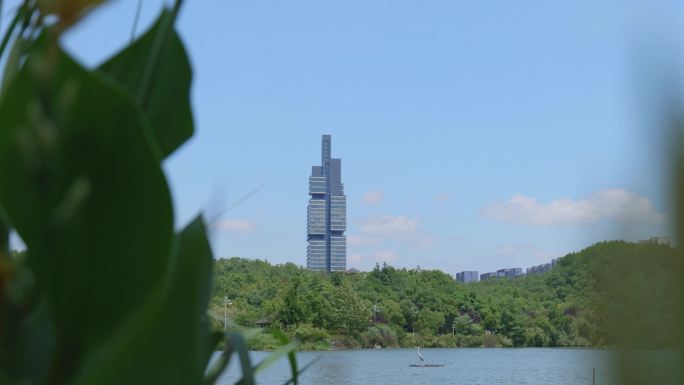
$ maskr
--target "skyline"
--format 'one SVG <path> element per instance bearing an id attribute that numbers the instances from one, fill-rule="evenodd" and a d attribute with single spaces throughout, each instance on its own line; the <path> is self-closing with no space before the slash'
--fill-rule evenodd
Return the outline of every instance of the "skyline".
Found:
<path id="1" fill-rule="evenodd" d="M 256 3 L 218 2 L 209 7 L 188 1 L 178 23 L 195 71 L 192 101 L 195 110 L 196 136 L 165 162 L 177 211 L 176 226 L 180 227 L 201 210 L 212 223 L 214 253 L 219 257 L 237 256 L 266 259 L 274 263 L 305 262 L 305 217 L 307 169 L 316 159 L 319 136 L 327 132 L 335 137 L 336 151 L 344 159 L 348 213 L 348 266 L 366 270 L 383 261 L 398 267 L 438 268 L 452 274 L 462 270 L 495 271 L 503 267 L 531 267 L 607 239 L 639 240 L 668 233 L 667 168 L 660 158 L 664 139 L 647 131 L 648 110 L 640 98 L 639 64 L 632 60 L 643 29 L 637 6 L 622 7 L 622 2 L 555 4 L 498 4 L 496 13 L 486 4 L 455 4 L 440 0 L 421 7 L 410 1 L 368 3 L 355 1 L 325 7 L 310 0 L 283 4 L 269 1 Z M 101 40 L 121 45 L 128 42 L 137 1 L 110 2 L 64 38 L 66 47 L 90 66 L 113 54 Z M 152 1 L 144 3 L 137 35 L 143 32 L 162 2 Z M 682 4 L 664 2 L 676 10 L 667 15 L 674 19 L 681 14 Z M 673 24 L 674 37 L 684 36 L 682 25 Z M 18 1 L 6 1 L 6 10 Z M 5 13 L 2 28 L 9 23 Z"/>

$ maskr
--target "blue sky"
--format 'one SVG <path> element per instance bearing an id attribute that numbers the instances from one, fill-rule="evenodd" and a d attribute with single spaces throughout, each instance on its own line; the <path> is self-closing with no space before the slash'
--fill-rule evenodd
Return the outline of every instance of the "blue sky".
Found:
<path id="1" fill-rule="evenodd" d="M 251 192 L 258 191 L 213 221 L 212 239 L 216 256 L 239 256 L 305 264 L 307 181 L 311 166 L 320 160 L 320 135 L 332 134 L 333 156 L 342 158 L 343 179 L 348 197 L 349 266 L 364 269 L 385 261 L 396 266 L 438 268 L 450 273 L 462 270 L 489 271 L 505 267 L 528 267 L 606 239 L 640 239 L 669 234 L 667 192 L 663 187 L 662 134 L 648 130 L 648 99 L 642 91 L 657 63 L 647 51 L 679 46 L 668 43 L 682 37 L 682 6 L 671 2 L 579 1 L 557 3 L 533 1 L 281 1 L 187 1 L 178 24 L 195 70 L 192 96 L 197 135 L 165 163 L 175 201 L 178 227 L 202 210 L 210 218 Z M 65 37 L 64 44 L 87 65 L 99 63 L 128 41 L 137 1 L 113 1 Z M 140 32 L 153 20 L 163 1 L 144 2 Z M 9 17 L 4 10 L 3 27 Z"/>

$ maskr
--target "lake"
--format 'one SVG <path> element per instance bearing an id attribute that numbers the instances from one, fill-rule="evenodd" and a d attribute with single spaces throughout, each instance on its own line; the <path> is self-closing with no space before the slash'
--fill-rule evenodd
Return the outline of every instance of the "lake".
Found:
<path id="1" fill-rule="evenodd" d="M 409 367 L 418 363 L 416 351 L 412 349 L 388 349 L 311 352 L 297 352 L 299 367 L 316 360 L 300 378 L 300 384 L 311 385 L 373 384 L 378 385 L 429 384 L 462 384 L 467 385 L 492 384 L 590 385 L 592 381 L 592 368 L 596 368 L 596 385 L 613 384 L 612 363 L 613 352 L 602 350 L 549 348 L 493 349 L 476 348 L 472 349 L 425 349 L 420 351 L 428 364 L 443 364 L 443 367 Z M 282 384 L 288 379 L 289 367 L 287 361 L 282 360 L 257 376 L 257 383 L 263 385 Z M 222 385 L 232 384 L 239 379 L 240 372 L 236 361 L 232 361 L 228 372 L 217 382 Z M 269 354 L 262 352 L 252 352 L 253 362 L 258 362 Z"/>

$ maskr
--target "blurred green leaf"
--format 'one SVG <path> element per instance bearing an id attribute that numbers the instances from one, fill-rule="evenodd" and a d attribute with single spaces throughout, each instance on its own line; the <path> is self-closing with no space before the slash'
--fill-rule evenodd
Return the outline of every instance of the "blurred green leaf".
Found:
<path id="1" fill-rule="evenodd" d="M 226 368 L 234 351 L 233 345 L 226 343 L 224 350 L 218 358 L 209 368 L 206 373 L 205 378 L 204 385 L 211 385 L 215 384 L 219 377 L 223 372 Z"/>
<path id="2" fill-rule="evenodd" d="M 263 329 L 255 328 L 247 328 L 240 330 L 239 333 L 246 342 L 255 336 L 261 333 L 263 333 Z"/>
<path id="3" fill-rule="evenodd" d="M 16 13 L 14 17 L 10 23 L 0 43 L 0 58 L 2 58 L 3 53 L 13 34 L 16 27 L 23 16 L 23 7 L 20 7 Z"/>
<path id="4" fill-rule="evenodd" d="M 20 353 L 20 357 L 17 357 L 15 363 L 17 369 L 26 374 L 35 384 L 44 383 L 55 360 L 54 351 L 56 342 L 54 332 L 54 324 L 53 324 L 46 306 L 43 304 L 33 311 L 25 320 L 17 339 L 20 346 L 16 351 Z"/>
<path id="5" fill-rule="evenodd" d="M 299 376 L 308 370 L 308 368 L 315 364 L 320 358 L 320 356 L 315 358 L 303 366 L 301 369 L 297 370 L 295 374 L 287 381 L 282 385 L 297 384 Z"/>
<path id="6" fill-rule="evenodd" d="M 238 384 L 253 383 L 256 372 L 255 368 L 251 368 L 251 362 L 247 345 L 247 341 L 263 331 L 260 329 L 243 329 L 236 331 L 231 331 L 225 334 L 226 342 L 223 352 L 207 371 L 205 378 L 205 384 L 209 385 L 215 383 L 228 365 L 233 354 L 237 352 L 242 365 L 243 377 Z"/>
<path id="7" fill-rule="evenodd" d="M 0 250 L 6 255 L 11 224 L 26 243 L 28 250 L 0 260 L 0 383 L 43 383 L 89 385 L 162 383 L 170 385 L 214 383 L 236 351 L 244 373 L 240 384 L 254 384 L 254 374 L 284 354 L 292 354 L 295 344 L 287 342 L 271 357 L 252 368 L 246 341 L 261 330 L 231 333 L 226 352 L 204 379 L 207 364 L 223 333 L 209 333 L 208 301 L 211 283 L 212 255 L 202 218 L 198 218 L 174 237 L 171 197 L 159 162 L 192 135 L 193 125 L 189 96 L 192 71 L 185 49 L 173 26 L 182 2 L 177 0 L 172 11 L 164 11 L 150 30 L 95 71 L 89 71 L 65 54 L 59 46 L 59 34 L 103 1 L 86 0 L 27 2 L 20 8 L 0 46 L 0 57 L 5 63 L 0 102 L 0 206 L 6 210 L 6 219 L 0 211 Z M 2 55 L 14 35 L 14 44 L 9 56 Z M 57 17 L 46 24 L 45 14 Z M 21 33 L 13 32 L 21 22 Z"/>
<path id="8" fill-rule="evenodd" d="M 192 136 L 194 128 L 190 100 L 190 88 L 192 77 L 192 70 L 188 57 L 181 40 L 176 31 L 172 30 L 167 38 L 158 35 L 166 33 L 164 26 L 171 22 L 172 12 L 164 11 L 151 28 L 132 44 L 101 65 L 100 69 L 119 82 L 135 96 L 140 98 L 139 87 L 148 81 L 145 78 L 148 65 L 153 65 L 149 82 L 149 93 L 140 100 L 145 116 L 151 127 L 162 155 L 166 157 Z M 161 46 L 158 52 L 159 57 L 154 57 L 156 40 L 161 39 Z"/>
<path id="9" fill-rule="evenodd" d="M 2 81 L 0 85 L 0 101 L 4 96 L 7 89 L 18 73 L 20 68 L 20 62 L 21 54 L 24 42 L 23 38 L 17 37 L 14 41 L 7 57 L 4 70 L 2 76 Z"/>
<path id="10" fill-rule="evenodd" d="M 260 373 L 269 367 L 282 358 L 292 353 L 297 349 L 298 343 L 294 341 L 289 342 L 280 346 L 276 349 L 264 359 L 258 363 L 254 370 L 256 374 Z"/>
<path id="11" fill-rule="evenodd" d="M 189 385 L 202 383 L 206 363 L 205 359 L 210 336 L 202 319 L 208 303 L 212 254 L 205 232 L 205 226 L 201 218 L 197 218 L 183 230 L 177 238 L 177 256 L 169 272 L 169 276 L 150 301 L 124 324 L 120 332 L 114 335 L 86 361 L 85 368 L 76 385 L 141 384 Z"/>
<path id="12" fill-rule="evenodd" d="M 246 338 L 241 334 L 236 333 L 232 333 L 229 338 L 229 343 L 235 350 L 238 355 L 241 367 L 243 377 L 241 379 L 237 384 L 244 385 L 254 385 L 254 374 L 246 342 Z"/>
<path id="13" fill-rule="evenodd" d="M 31 56 L 7 90 L 12 97 L 0 101 L 0 200 L 10 220 L 28 247 L 28 262 L 33 271 L 40 294 L 46 298 L 54 320 L 59 343 L 57 353 L 60 360 L 55 365 L 63 376 L 73 370 L 79 358 L 100 345 L 149 295 L 159 283 L 166 269 L 173 233 L 172 205 L 166 181 L 144 132 L 142 117 L 129 95 L 103 76 L 86 70 L 43 38 L 35 44 Z"/>
<path id="14" fill-rule="evenodd" d="M 292 376 L 291 381 L 296 385 L 298 384 L 298 377 L 299 373 L 297 369 L 297 364 L 296 355 L 294 349 L 288 353 L 288 359 L 290 366 Z M 270 333 L 276 337 L 283 345 L 289 343 L 289 338 L 281 330 L 277 329 L 270 329 Z"/>
<path id="15" fill-rule="evenodd" d="M 200 362 L 203 366 L 207 366 L 210 361 L 212 356 L 217 350 L 216 350 L 219 344 L 224 337 L 224 333 L 220 332 L 210 332 L 206 335 L 207 339 L 207 343 L 205 347 L 204 354 L 200 357 Z M 210 328 L 208 324 L 206 324 L 206 330 L 209 330 Z"/>
<path id="16" fill-rule="evenodd" d="M 0 206 L 0 259 L 7 256 L 9 252 L 9 236 L 10 228 L 9 223 L 3 210 Z M 2 282 L 2 278 L 0 276 L 0 282 Z"/>

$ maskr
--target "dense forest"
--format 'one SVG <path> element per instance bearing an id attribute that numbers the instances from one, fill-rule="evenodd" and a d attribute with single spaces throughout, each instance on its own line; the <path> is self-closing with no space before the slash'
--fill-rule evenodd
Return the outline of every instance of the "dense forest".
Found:
<path id="1" fill-rule="evenodd" d="M 302 342 L 301 349 L 357 348 L 364 347 L 503 347 L 516 346 L 607 347 L 622 343 L 642 347 L 660 347 L 668 345 L 679 329 L 667 321 L 680 305 L 670 301 L 676 263 L 681 263 L 678 249 L 660 245 L 612 241 L 599 243 L 561 258 L 555 269 L 542 274 L 464 284 L 456 282 L 452 276 L 438 270 L 400 269 L 385 265 L 375 267 L 371 272 L 323 274 L 309 271 L 290 263 L 274 266 L 265 261 L 236 258 L 216 260 L 214 268 L 214 296 L 210 305 L 213 327 L 222 331 L 224 316 L 223 298 L 228 297 L 232 304 L 227 307 L 229 322 L 246 327 L 264 326 L 267 322 Z M 278 344 L 268 333 L 256 335 L 250 342 L 252 349 L 270 349 Z"/>

